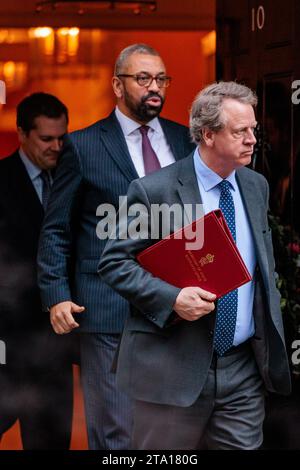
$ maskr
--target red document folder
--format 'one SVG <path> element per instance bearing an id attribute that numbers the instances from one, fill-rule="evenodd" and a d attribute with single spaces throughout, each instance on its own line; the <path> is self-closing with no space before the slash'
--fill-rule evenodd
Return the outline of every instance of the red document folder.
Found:
<path id="1" fill-rule="evenodd" d="M 252 279 L 237 248 L 221 210 L 216 210 L 207 214 L 202 218 L 195 221 L 156 243 L 138 254 L 137 259 L 143 268 L 159 278 L 177 287 L 182 287 L 198 286 L 215 294 L 218 298 L 248 282 Z M 191 242 L 191 234 L 204 228 L 204 242 L 202 247 L 197 249 L 190 249 L 186 246 Z"/>

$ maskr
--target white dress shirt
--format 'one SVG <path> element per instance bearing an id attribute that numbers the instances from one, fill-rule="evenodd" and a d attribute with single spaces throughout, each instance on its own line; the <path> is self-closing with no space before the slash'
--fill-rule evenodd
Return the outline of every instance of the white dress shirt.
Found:
<path id="1" fill-rule="evenodd" d="M 126 116 L 116 107 L 115 113 L 123 132 L 128 148 L 132 160 L 139 177 L 145 176 L 143 157 L 142 152 L 142 136 L 139 130 L 141 126 L 140 124 Z M 149 127 L 148 136 L 153 149 L 158 157 L 161 167 L 164 167 L 176 161 L 164 134 L 158 118 L 157 117 L 146 123 Z"/>

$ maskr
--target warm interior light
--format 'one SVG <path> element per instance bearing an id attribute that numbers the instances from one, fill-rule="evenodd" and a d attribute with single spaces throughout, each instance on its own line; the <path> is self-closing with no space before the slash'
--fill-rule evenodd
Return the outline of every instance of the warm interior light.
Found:
<path id="1" fill-rule="evenodd" d="M 79 37 L 80 29 L 77 27 L 72 27 L 70 28 L 65 27 L 57 29 L 58 45 L 58 63 L 65 63 L 67 59 L 67 55 L 73 57 L 77 55 L 79 44 Z"/>
<path id="2" fill-rule="evenodd" d="M 0 43 L 11 44 L 23 44 L 28 42 L 28 30 L 24 28 L 10 28 L 6 29 L 0 29 Z"/>
<path id="3" fill-rule="evenodd" d="M 204 36 L 201 41 L 202 45 L 202 49 L 203 53 L 205 56 L 209 56 L 215 54 L 216 50 L 216 33 L 215 29 Z"/>
<path id="4" fill-rule="evenodd" d="M 79 28 L 75 27 L 71 27 L 73 28 L 70 28 L 68 34 L 71 36 L 78 36 L 80 31 Z"/>
<path id="5" fill-rule="evenodd" d="M 73 57 L 77 55 L 79 44 L 79 29 L 77 28 L 70 28 L 69 32 L 68 41 L 68 45 L 67 47 L 68 51 L 68 55 L 71 57 Z"/>
<path id="6" fill-rule="evenodd" d="M 6 81 L 8 82 L 14 79 L 15 72 L 16 70 L 16 66 L 15 62 L 11 61 L 8 61 L 4 63 L 3 68 L 3 73 L 5 80 Z"/>
<path id="7" fill-rule="evenodd" d="M 0 31 L 0 43 L 6 42 L 6 41 L 8 37 L 8 30 L 3 29 L 1 30 Z"/>
<path id="8" fill-rule="evenodd" d="M 51 34 L 48 36 L 44 38 L 44 50 L 45 54 L 49 56 L 53 55 L 54 51 L 55 44 L 55 40 L 54 31 L 52 30 Z"/>
<path id="9" fill-rule="evenodd" d="M 28 34 L 29 34 L 29 38 L 34 40 L 38 39 L 38 40 L 42 41 L 40 47 L 42 47 L 46 55 L 52 55 L 54 50 L 54 30 L 50 27 L 39 27 L 35 28 L 30 28 Z"/>
<path id="10" fill-rule="evenodd" d="M 38 27 L 36 28 L 30 28 L 29 32 L 29 36 L 32 38 L 47 38 L 47 37 L 52 35 L 53 33 L 53 29 L 49 27 Z"/>
<path id="11" fill-rule="evenodd" d="M 60 27 L 57 31 L 57 34 L 60 36 L 67 36 L 69 33 L 69 28 L 65 27 L 61 28 Z"/>

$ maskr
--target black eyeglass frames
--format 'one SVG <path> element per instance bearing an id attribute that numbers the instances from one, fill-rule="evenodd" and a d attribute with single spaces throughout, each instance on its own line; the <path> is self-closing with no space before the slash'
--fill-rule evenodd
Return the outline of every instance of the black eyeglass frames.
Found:
<path id="1" fill-rule="evenodd" d="M 149 87 L 153 81 L 154 80 L 155 80 L 158 87 L 161 88 L 165 88 L 169 86 L 171 82 L 171 77 L 162 75 L 157 76 L 153 76 L 145 74 L 118 74 L 117 76 L 118 78 L 123 77 L 128 77 L 132 78 L 137 82 L 139 86 L 144 87 Z"/>

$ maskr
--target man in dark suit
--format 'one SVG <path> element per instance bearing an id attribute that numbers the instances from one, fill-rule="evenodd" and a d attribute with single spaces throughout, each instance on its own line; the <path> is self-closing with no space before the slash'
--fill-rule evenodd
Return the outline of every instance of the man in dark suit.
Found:
<path id="1" fill-rule="evenodd" d="M 68 112 L 64 104 L 55 97 L 45 93 L 35 93 L 22 100 L 17 108 L 17 123 L 20 148 L 10 156 L 0 161 L 0 244 L 1 248 L 0 269 L 0 338 L 6 344 L 6 363 L 0 366 L 0 436 L 19 418 L 23 449 L 68 449 L 70 444 L 72 416 L 72 365 L 69 358 L 66 338 L 57 337 L 49 326 L 49 314 L 43 313 L 37 284 L 36 261 L 39 235 L 52 179 L 51 171 L 56 165 L 64 134 L 67 132 Z"/>
<path id="2" fill-rule="evenodd" d="M 120 347 L 117 370 L 119 386 L 135 400 L 133 447 L 140 449 L 256 449 L 261 445 L 265 390 L 287 394 L 290 389 L 290 380 L 283 333 L 279 296 L 275 283 L 273 250 L 267 216 L 268 200 L 268 184 L 263 176 L 245 167 L 250 163 L 255 142 L 254 131 L 256 122 L 253 108 L 256 104 L 256 97 L 250 89 L 234 82 L 221 82 L 207 87 L 195 98 L 190 119 L 191 134 L 198 147 L 189 157 L 154 174 L 133 182 L 129 188 L 127 204 L 129 208 L 134 204 L 143 204 L 141 225 L 149 227 L 149 233 L 160 233 L 155 218 L 146 216 L 160 204 L 179 205 L 184 209 L 186 204 L 202 204 L 205 213 L 220 207 L 253 280 L 219 299 L 216 304 L 214 294 L 194 286 L 181 289 L 167 283 L 145 271 L 137 262 L 136 254 L 156 241 L 146 237 L 132 239 L 123 237 L 109 240 L 102 256 L 99 269 L 104 280 L 132 304 L 131 315 L 126 324 Z M 135 219 L 128 216 L 129 225 Z M 123 228 L 128 225 L 122 220 Z"/>
<path id="3" fill-rule="evenodd" d="M 110 116 L 85 129 L 73 133 L 66 139 L 66 143 L 56 175 L 40 242 L 39 259 L 39 283 L 44 305 L 50 308 L 51 322 L 55 331 L 59 334 L 67 333 L 80 325 L 81 370 L 90 449 L 129 449 L 132 421 L 131 402 L 127 395 L 116 388 L 112 365 L 120 334 L 129 311 L 127 302 L 100 280 L 97 274 L 98 261 L 107 240 L 97 238 L 96 227 L 105 214 L 97 211 L 98 205 L 109 204 L 118 207 L 119 197 L 126 194 L 130 181 L 186 156 L 194 146 L 190 142 L 187 128 L 174 122 L 158 117 L 163 105 L 170 78 L 158 53 L 147 45 L 137 44 L 124 49 L 117 59 L 112 83 L 117 102 L 117 106 Z M 68 271 L 70 263 L 75 265 L 75 276 L 70 278 Z M 75 256 L 71 255 L 72 246 L 75 250 Z"/>

